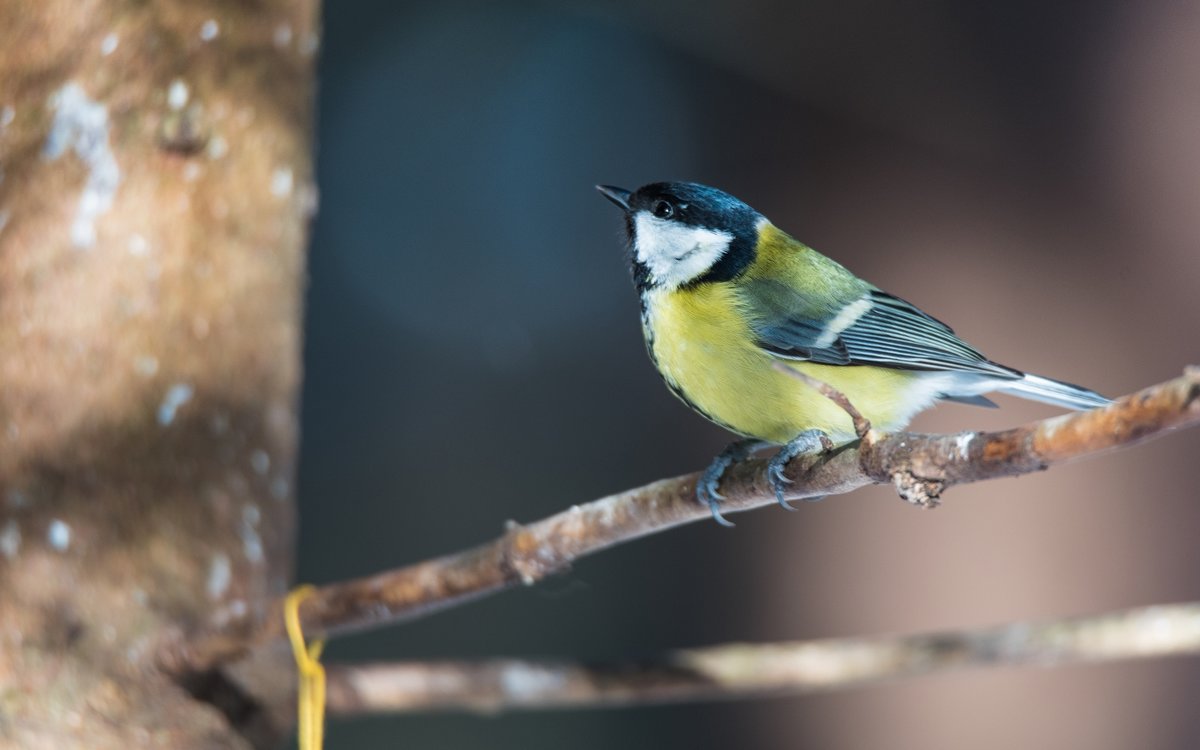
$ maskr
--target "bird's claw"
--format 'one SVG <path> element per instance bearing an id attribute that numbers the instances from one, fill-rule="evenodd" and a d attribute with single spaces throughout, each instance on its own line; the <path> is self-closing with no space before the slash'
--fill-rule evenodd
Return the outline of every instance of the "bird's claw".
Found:
<path id="1" fill-rule="evenodd" d="M 697 496 L 701 503 L 706 504 L 709 508 L 713 518 L 718 524 L 731 528 L 734 524 L 726 519 L 720 512 L 720 502 L 725 499 L 718 490 L 721 476 L 731 462 L 721 460 L 721 455 L 708 467 L 697 486 Z"/>
<path id="2" fill-rule="evenodd" d="M 794 511 L 795 507 L 789 504 L 785 496 L 786 486 L 794 483 L 785 473 L 789 463 L 798 456 L 813 453 L 820 455 L 834 449 L 834 444 L 827 434 L 820 430 L 813 429 L 801 433 L 783 446 L 769 462 L 767 476 L 778 504 L 787 510 Z M 806 503 L 819 501 L 822 497 L 805 498 Z"/>
<path id="3" fill-rule="evenodd" d="M 701 477 L 696 487 L 697 499 L 709 508 L 714 520 L 722 526 L 731 527 L 735 525 L 724 517 L 720 509 L 724 497 L 719 490 L 721 480 L 728 467 L 747 458 L 750 453 L 766 445 L 762 440 L 746 439 L 731 444 L 714 458 Z M 785 491 L 794 481 L 785 475 L 786 469 L 791 460 L 801 455 L 814 453 L 821 454 L 834 449 L 834 442 L 822 431 L 814 429 L 803 432 L 782 446 L 768 464 L 767 475 L 769 483 L 780 506 L 791 511 L 797 510 L 786 500 Z M 822 498 L 804 498 L 811 503 Z"/>
<path id="4" fill-rule="evenodd" d="M 768 468 L 768 476 L 769 482 L 773 490 L 778 504 L 789 512 L 798 510 L 788 502 L 784 495 L 784 487 L 794 482 L 784 474 L 784 469 L 786 462 L 779 464 L 772 461 Z"/>
<path id="5" fill-rule="evenodd" d="M 719 508 L 719 502 L 713 500 L 709 500 L 709 506 L 710 512 L 713 518 L 718 524 L 727 528 L 731 528 L 735 526 L 735 524 L 724 517 Z"/>
<path id="6" fill-rule="evenodd" d="M 794 482 L 784 474 L 784 470 L 786 466 L 786 460 L 783 464 L 778 464 L 772 461 L 768 469 L 772 484 L 791 484 Z"/>
<path id="7" fill-rule="evenodd" d="M 735 463 L 745 459 L 750 453 L 765 445 L 762 441 L 747 439 L 732 443 L 714 458 L 703 474 L 696 488 L 697 499 L 709 508 L 714 520 L 722 526 L 731 527 L 735 525 L 724 517 L 720 511 L 721 502 L 726 498 L 719 492 L 720 481 L 726 470 Z"/>

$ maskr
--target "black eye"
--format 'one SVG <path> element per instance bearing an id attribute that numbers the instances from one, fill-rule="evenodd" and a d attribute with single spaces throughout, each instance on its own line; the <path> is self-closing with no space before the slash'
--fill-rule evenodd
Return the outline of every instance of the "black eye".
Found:
<path id="1" fill-rule="evenodd" d="M 670 202 L 663 200 L 658 200 L 652 208 L 653 215 L 661 219 L 669 219 L 675 215 L 675 208 Z"/>

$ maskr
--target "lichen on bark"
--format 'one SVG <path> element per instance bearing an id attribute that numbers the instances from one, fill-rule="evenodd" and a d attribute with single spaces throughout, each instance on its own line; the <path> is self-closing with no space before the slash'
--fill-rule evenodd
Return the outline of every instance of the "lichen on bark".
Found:
<path id="1" fill-rule="evenodd" d="M 224 747 L 271 742 L 286 706 L 269 697 L 247 699 L 241 724 L 159 672 L 153 656 L 159 643 L 219 616 L 255 612 L 286 588 L 291 569 L 304 243 L 315 200 L 311 164 L 311 107 L 318 7 L 312 0 L 279 0 L 256 3 L 47 1 L 0 4 L 0 171 L 0 553 L 0 744 L 35 747 Z"/>

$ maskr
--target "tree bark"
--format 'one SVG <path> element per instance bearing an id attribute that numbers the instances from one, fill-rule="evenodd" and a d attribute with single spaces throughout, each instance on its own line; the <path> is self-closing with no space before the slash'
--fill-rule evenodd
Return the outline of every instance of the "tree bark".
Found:
<path id="1" fill-rule="evenodd" d="M 2 0 L 0 9 L 0 292 L 0 682 L 0 745 L 27 747 L 245 747 L 277 740 L 288 704 L 253 700 L 224 677 L 184 688 L 158 670 L 154 657 L 158 642 L 217 616 L 255 616 L 288 585 L 291 563 L 305 233 L 315 202 L 311 162 L 312 73 L 318 37 L 316 0 L 264 0 L 256 3 Z"/>

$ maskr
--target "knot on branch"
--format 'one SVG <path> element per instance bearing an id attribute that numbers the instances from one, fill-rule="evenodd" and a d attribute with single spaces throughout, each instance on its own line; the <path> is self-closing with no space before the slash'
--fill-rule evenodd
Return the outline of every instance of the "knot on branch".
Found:
<path id="1" fill-rule="evenodd" d="M 892 473 L 891 478 L 892 483 L 901 498 L 911 504 L 928 509 L 936 508 L 941 504 L 940 496 L 947 484 L 942 480 L 921 478 L 914 476 L 909 469 L 902 469 Z"/>
<path id="2" fill-rule="evenodd" d="M 507 578 L 518 581 L 524 585 L 529 586 L 552 574 L 564 571 L 570 564 L 551 552 L 540 537 L 511 519 L 505 524 L 506 532 L 500 556 L 500 564 Z"/>

